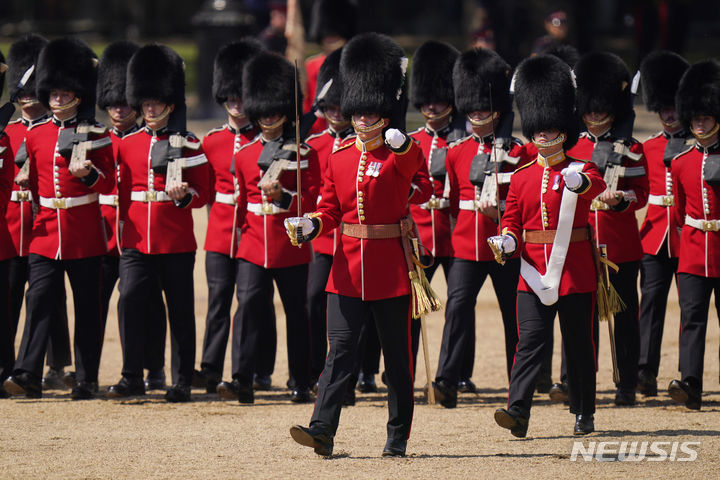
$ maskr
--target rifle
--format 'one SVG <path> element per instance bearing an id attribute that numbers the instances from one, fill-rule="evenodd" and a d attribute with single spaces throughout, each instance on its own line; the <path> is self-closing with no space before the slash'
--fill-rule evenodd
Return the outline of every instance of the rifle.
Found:
<path id="1" fill-rule="evenodd" d="M 109 136 L 94 140 L 90 140 L 90 134 L 103 134 L 108 130 L 103 127 L 82 123 L 74 129 L 65 129 L 61 131 L 58 140 L 58 151 L 62 156 L 66 158 L 70 155 L 70 161 L 69 168 L 76 169 L 87 168 L 85 164 L 88 152 L 109 146 L 112 142 Z"/>

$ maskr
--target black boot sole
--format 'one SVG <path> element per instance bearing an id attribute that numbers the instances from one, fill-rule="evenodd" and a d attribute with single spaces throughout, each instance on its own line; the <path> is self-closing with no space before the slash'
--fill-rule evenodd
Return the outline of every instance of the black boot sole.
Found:
<path id="1" fill-rule="evenodd" d="M 496 423 L 501 427 L 510 430 L 512 435 L 518 438 L 525 438 L 527 433 L 527 426 L 523 427 L 518 421 L 518 420 L 507 412 L 503 410 L 496 410 L 494 416 Z"/>
<path id="2" fill-rule="evenodd" d="M 668 390 L 669 395 L 674 402 L 682 404 L 686 404 L 689 399 L 689 395 L 681 388 L 677 386 L 671 386 Z"/>
<path id="3" fill-rule="evenodd" d="M 332 449 L 328 450 L 326 446 L 320 444 L 307 432 L 298 426 L 294 426 L 290 428 L 290 434 L 295 442 L 303 446 L 313 448 L 316 454 L 323 456 L 332 456 Z"/>
<path id="4" fill-rule="evenodd" d="M 40 390 L 40 392 L 27 389 L 19 384 L 14 382 L 10 377 L 3 384 L 3 386 L 8 393 L 12 395 L 24 395 L 28 398 L 32 398 L 37 399 L 42 398 L 42 394 Z"/>

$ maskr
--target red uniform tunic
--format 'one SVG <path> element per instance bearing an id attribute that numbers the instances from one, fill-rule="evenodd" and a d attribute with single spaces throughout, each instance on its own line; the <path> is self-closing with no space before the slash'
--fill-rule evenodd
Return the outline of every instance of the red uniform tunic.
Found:
<path id="1" fill-rule="evenodd" d="M 305 68 L 307 76 L 307 93 L 304 99 L 303 106 L 303 112 L 309 112 L 314 104 L 317 88 L 317 79 L 319 70 L 328 55 L 321 53 L 308 58 L 305 62 Z"/>
<path id="2" fill-rule="evenodd" d="M 167 131 L 154 132 L 146 127 L 124 138 L 118 153 L 119 175 L 121 180 L 119 190 L 121 229 L 121 247 L 135 249 L 145 254 L 158 254 L 183 253 L 195 251 L 197 247 L 193 229 L 192 209 L 202 207 L 207 203 L 210 188 L 209 165 L 198 140 L 190 135 L 188 138 L 189 143 L 198 144 L 197 150 L 186 147 L 182 149 L 183 158 L 195 166 L 183 169 L 183 181 L 188 183 L 188 192 L 192 194 L 192 201 L 183 208 L 177 206 L 165 195 L 165 174 L 153 171 L 151 167 L 151 147 L 158 141 L 168 139 Z M 145 201 L 154 198 L 166 201 Z"/>
<path id="3" fill-rule="evenodd" d="M 209 215 L 204 250 L 210 251 L 234 257 L 237 249 L 241 224 L 238 222 L 235 177 L 230 171 L 233 157 L 241 147 L 257 137 L 258 130 L 250 124 L 238 131 L 228 125 L 209 131 L 202 141 L 203 149 L 211 166 L 211 197 L 208 201 L 211 205 Z"/>
<path id="4" fill-rule="evenodd" d="M 687 224 L 686 216 L 698 220 L 715 220 L 716 227 L 720 222 L 720 185 L 709 185 L 704 179 L 703 168 L 710 155 L 714 157 L 709 161 L 720 162 L 720 148 L 717 143 L 708 149 L 696 146 L 677 156 L 672 162 L 672 172 L 674 195 L 676 206 L 676 219 L 679 225 L 683 225 L 680 240 L 678 272 L 707 277 L 720 277 L 720 231 L 704 231 Z"/>
<path id="5" fill-rule="evenodd" d="M 603 244 L 607 245 L 607 253 L 608 259 L 616 264 L 640 260 L 644 256 L 635 212 L 645 206 L 648 198 L 649 186 L 647 175 L 647 162 L 644 155 L 637 161 L 631 160 L 627 157 L 623 157 L 622 166 L 627 168 L 642 169 L 641 176 L 619 178 L 617 189 L 626 193 L 626 198 L 634 196 L 634 201 L 625 202 L 625 208 L 621 210 L 590 210 L 590 222 L 595 234 L 597 245 Z M 582 134 L 578 142 L 567 154 L 571 157 L 589 161 L 598 140 L 587 132 Z M 634 140 L 629 148 L 630 152 L 643 155 L 642 144 Z M 611 137 L 607 133 L 599 138 L 599 141 L 612 141 Z"/>
<path id="6" fill-rule="evenodd" d="M 12 238 L 9 232 L 6 217 L 8 204 L 11 194 L 12 189 L 15 169 L 14 164 L 14 154 L 12 150 L 10 140 L 8 136 L 0 132 L 0 261 L 15 257 L 16 251 Z"/>
<path id="7" fill-rule="evenodd" d="M 450 190 L 450 212 L 457 220 L 452 236 L 452 249 L 454 257 L 474 261 L 494 261 L 494 256 L 485 239 L 498 234 L 498 226 L 493 218 L 483 214 L 475 208 L 475 201 L 480 199 L 481 188 L 470 182 L 470 171 L 473 159 L 478 154 L 492 152 L 492 137 L 481 139 L 474 134 L 450 145 L 446 159 L 446 164 Z M 504 173 L 512 172 L 517 168 L 535 159 L 537 152 L 532 143 L 525 146 L 516 139 L 509 153 L 511 157 L 520 158 L 515 166 L 503 161 L 500 171 Z M 508 189 L 507 185 L 500 185 L 500 193 L 501 203 L 507 194 Z M 469 210 L 467 206 L 468 202 L 473 205 Z"/>
<path id="8" fill-rule="evenodd" d="M 11 196 L 6 215 L 8 228 L 16 250 L 16 256 L 28 256 L 33 220 L 32 194 L 13 182 Z M 9 123 L 4 130 L 9 137 L 11 150 L 15 156 L 19 154 L 24 155 L 27 159 L 27 153 L 24 145 L 27 129 L 33 125 L 47 120 L 46 115 L 41 118 L 32 122 L 21 118 Z M 21 167 L 14 165 L 14 177 L 19 172 Z"/>
<path id="9" fill-rule="evenodd" d="M 430 200 L 426 203 L 417 205 L 413 204 L 410 209 L 413 219 L 417 225 L 422 244 L 436 257 L 448 257 L 452 255 L 449 200 L 443 197 L 445 182 L 445 178 L 435 178 L 430 175 L 429 180 L 432 184 L 432 192 Z M 439 132 L 433 131 L 427 128 L 421 128 L 410 134 L 418 143 L 428 163 L 428 169 L 432 169 L 430 164 L 433 153 L 437 150 L 447 147 L 447 135 L 452 131 L 449 127 Z"/>
<path id="10" fill-rule="evenodd" d="M 338 133 L 328 129 L 320 133 L 311 136 L 307 138 L 306 142 L 311 148 L 317 152 L 321 174 L 323 177 L 327 168 L 329 157 L 331 153 L 342 145 L 347 140 L 356 136 L 351 126 L 343 131 Z M 329 255 L 333 255 L 337 245 L 337 238 L 338 234 L 337 229 L 324 229 L 323 232 L 312 241 L 313 250 L 317 253 Z M 321 200 L 321 196 L 319 196 L 317 202 L 319 204 Z"/>
<path id="11" fill-rule="evenodd" d="M 364 143 L 357 141 L 345 145 L 331 154 L 324 179 L 321 202 L 318 208 L 323 230 L 336 228 L 342 222 L 350 224 L 398 224 L 408 211 L 408 195 L 413 177 L 425 162 L 422 152 L 414 142 L 409 142 L 408 150 L 402 154 L 394 153 L 384 145 L 382 137 Z M 340 235 L 327 287 L 328 292 L 370 301 L 406 295 L 411 293 L 407 267 L 400 239 L 361 239 Z"/>
<path id="12" fill-rule="evenodd" d="M 523 230 L 552 230 L 557 229 L 562 196 L 565 186 L 561 171 L 570 165 L 575 159 L 567 157 L 563 161 L 549 167 L 539 158 L 516 171 L 512 176 L 506 203 L 506 209 L 503 219 L 503 231 L 512 234 L 518 243 L 516 251 L 541 274 L 545 274 L 552 249 L 552 244 L 523 244 Z M 570 242 L 561 277 L 558 294 L 562 296 L 577 293 L 596 292 L 597 282 L 592 246 L 589 241 Z M 605 190 L 605 184 L 595 164 L 591 162 L 584 162 L 582 172 L 590 183 L 587 189 L 578 195 L 572 229 L 587 227 L 589 210 L 592 200 Z M 521 274 L 518 285 L 518 291 L 532 291 Z M 543 220 L 543 211 L 547 212 L 547 221 Z"/>
<path id="13" fill-rule="evenodd" d="M 121 132 L 113 128 L 110 133 L 113 150 L 113 157 L 115 161 L 116 184 L 110 194 L 100 196 L 101 210 L 105 225 L 104 225 L 108 241 L 108 255 L 116 256 L 120 256 L 120 246 L 118 240 L 117 231 L 119 226 L 117 213 L 118 205 L 118 190 L 117 185 L 119 182 L 118 173 L 119 171 L 117 162 L 119 147 L 124 136 L 128 135 L 137 131 L 139 127 L 136 125 L 125 132 Z"/>
<path id="14" fill-rule="evenodd" d="M 264 148 L 264 142 L 261 136 L 242 147 L 235 156 L 235 173 L 239 188 L 238 204 L 239 208 L 238 220 L 242 227 L 242 237 L 236 257 L 266 268 L 282 268 L 309 263 L 312 258 L 312 246 L 302 243 L 300 248 L 292 246 L 287 237 L 284 224 L 286 218 L 297 216 L 296 168 L 282 172 L 279 179 L 284 191 L 292 195 L 291 203 L 285 208 L 278 207 L 264 195 L 258 186 L 264 173 L 257 162 Z M 302 212 L 306 213 L 315 210 L 321 176 L 317 153 L 309 147 L 301 159 Z"/>
<path id="15" fill-rule="evenodd" d="M 107 253 L 107 242 L 99 203 L 97 199 L 69 208 L 50 208 L 41 204 L 56 201 L 61 206 L 64 198 L 65 202 L 76 201 L 80 198 L 91 199 L 98 194 L 110 193 L 115 185 L 115 170 L 113 166 L 112 146 L 110 145 L 87 152 L 87 159 L 91 160 L 98 173 L 98 180 L 89 188 L 78 178 L 72 175 L 69 170 L 70 159 L 61 156 L 58 150 L 58 139 L 61 131 L 76 127 L 78 123 L 74 120 L 62 122 L 55 119 L 49 119 L 28 129 L 26 140 L 26 147 L 30 164 L 30 188 L 34 198 L 37 198 L 40 204 L 38 213 L 34 220 L 29 252 L 54 259 L 67 260 L 103 255 Z M 110 137 L 107 131 L 102 134 L 89 134 L 92 140 Z"/>
<path id="16" fill-rule="evenodd" d="M 675 207 L 671 204 L 672 198 L 672 186 L 671 167 L 666 166 L 664 160 L 665 150 L 668 143 L 668 135 L 660 132 L 643 142 L 643 152 L 647 161 L 649 186 L 649 198 L 646 216 L 640 229 L 641 240 L 644 254 L 657 255 L 664 244 L 667 246 L 670 257 L 677 257 L 680 238 L 678 226 L 675 217 Z M 665 205 L 658 204 L 664 201 Z M 658 201 L 653 201 L 653 197 Z"/>

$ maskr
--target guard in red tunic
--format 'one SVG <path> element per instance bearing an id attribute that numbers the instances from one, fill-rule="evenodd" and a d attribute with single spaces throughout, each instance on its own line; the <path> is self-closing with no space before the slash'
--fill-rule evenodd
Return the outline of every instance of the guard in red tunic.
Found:
<path id="1" fill-rule="evenodd" d="M 26 296 L 27 318 L 14 375 L 4 382 L 9 392 L 38 398 L 42 395 L 39 378 L 55 307 L 63 292 L 62 286 L 67 272 L 74 295 L 76 382 L 70 397 L 75 400 L 91 398 L 96 390 L 102 342 L 101 300 L 101 257 L 108 251 L 98 197 L 111 191 L 115 183 L 111 141 L 106 128 L 94 122 L 97 59 L 91 49 L 79 39 L 67 38 L 50 42 L 40 52 L 36 67 L 38 100 L 53 112 L 53 118 L 28 129 L 25 143 L 29 165 L 29 186 L 34 198 L 39 199 L 39 210 L 34 220 L 28 260 L 29 286 Z"/>
<path id="2" fill-rule="evenodd" d="M 512 369 L 507 408 L 497 409 L 494 421 L 517 437 L 526 437 L 535 384 L 553 328 L 555 315 L 559 316 L 563 342 L 568 358 L 570 412 L 576 415 L 574 434 L 583 435 L 594 431 L 596 372 L 593 335 L 597 282 L 595 271 L 594 247 L 589 233 L 588 216 L 592 200 L 605 189 L 605 184 L 595 164 L 565 156 L 565 150 L 577 140 L 577 129 L 574 111 L 574 89 L 570 68 L 558 58 L 548 55 L 538 55 L 525 60 L 518 66 L 515 84 L 516 99 L 524 135 L 538 147 L 537 160 L 516 171 L 512 176 L 502 222 L 503 234 L 489 239 L 500 262 L 513 255 L 521 256 L 520 279 L 518 284 L 517 311 L 518 344 Z"/>
<path id="3" fill-rule="evenodd" d="M 9 272 L 11 260 L 16 254 L 12 239 L 8 230 L 6 211 L 12 190 L 14 173 L 13 154 L 9 137 L 2 130 L 6 126 L 0 123 L 0 292 L 9 292 Z M 7 313 L 9 309 L 9 295 L 0 295 L 0 312 L 5 312 L 0 323 L 0 382 L 4 382 L 7 377 L 12 373 L 14 358 L 14 343 L 11 328 L 11 324 L 7 319 Z M 5 74 L 7 67 L 4 57 L 0 51 L 0 95 L 2 91 Z M 15 109 L 9 101 L 0 108 L 0 116 L 4 117 L 0 122 L 5 122 L 9 118 L 5 114 L 10 113 Z M 0 398 L 5 398 L 9 395 L 0 385 Z"/>
<path id="4" fill-rule="evenodd" d="M 245 113 L 262 131 L 259 137 L 239 149 L 234 158 L 234 170 L 238 187 L 238 223 L 242 225 L 238 252 L 237 289 L 238 309 L 234 318 L 236 333 L 233 337 L 233 378 L 237 386 L 238 398 L 241 403 L 253 403 L 253 377 L 261 347 L 259 340 L 260 323 L 266 321 L 265 311 L 272 296 L 274 280 L 282 301 L 286 316 L 289 370 L 292 383 L 291 401 L 299 403 L 310 401 L 310 333 L 305 305 L 308 269 L 312 254 L 311 246 L 293 247 L 287 240 L 283 223 L 284 219 L 297 214 L 299 201 L 304 212 L 315 210 L 321 176 L 316 152 L 305 145 L 300 145 L 301 192 L 297 191 L 297 147 L 295 137 L 295 71 L 289 62 L 276 54 L 260 53 L 247 62 L 243 71 L 242 99 Z"/>
<path id="5" fill-rule="evenodd" d="M 313 351 L 312 368 L 313 377 L 316 381 L 324 367 L 327 351 L 327 296 L 325 290 L 339 233 L 335 230 L 322 232 L 313 242 L 315 256 L 310 268 L 308 291 L 308 311 L 311 316 L 311 326 Z M 341 54 L 340 48 L 329 55 L 322 68 L 320 78 L 322 85 L 316 104 L 323 112 L 331 127 L 321 134 L 311 136 L 306 142 L 318 152 L 322 172 L 326 170 L 328 155 L 347 142 L 354 142 L 355 132 L 349 119 L 343 116 L 340 106 L 341 89 L 339 75 L 339 61 Z M 354 404 L 355 379 L 359 379 L 356 387 L 360 392 L 369 393 L 378 391 L 374 376 L 379 370 L 381 347 L 372 319 L 361 332 L 361 361 L 357 366 L 358 370 L 348 384 L 347 396 L 344 400 L 345 406 Z M 426 165 L 423 165 L 413 178 L 409 198 L 409 204 L 422 204 L 429 200 L 432 190 Z M 419 320 L 413 323 L 413 335 L 419 335 Z M 431 258 L 425 258 L 425 264 L 431 264 Z M 417 352 L 417 342 L 415 338 L 414 352 Z"/>
<path id="6" fill-rule="evenodd" d="M 110 135 L 113 145 L 113 156 L 117 159 L 118 150 L 123 138 L 139 130 L 137 123 L 137 112 L 126 103 L 126 77 L 127 65 L 131 57 L 140 47 L 132 42 L 120 41 L 109 45 L 103 53 L 98 68 L 97 106 L 101 109 L 107 111 L 112 127 Z M 146 389 L 159 390 L 165 389 L 164 359 L 167 322 L 162 292 L 159 283 L 150 298 L 147 310 L 145 356 L 144 366 L 149 370 L 145 382 Z M 117 184 L 110 195 L 100 195 L 99 199 L 105 223 L 105 229 L 108 241 L 108 252 L 103 258 L 103 326 L 106 323 L 110 300 L 119 276 L 119 259 L 121 251 L 118 239 L 119 219 L 117 214 L 118 206 Z M 124 327 L 120 324 L 119 330 L 124 332 Z M 117 171 L 117 160 L 115 166 Z"/>
<path id="7" fill-rule="evenodd" d="M 308 279 L 307 306 L 311 331 L 311 383 L 315 384 L 323 370 L 327 353 L 327 295 L 325 291 L 340 233 L 335 229 L 324 231 L 312 241 L 314 256 L 309 266 Z M 354 141 L 355 133 L 348 118 L 343 115 L 340 108 L 341 90 L 339 75 L 339 65 L 342 47 L 329 54 L 319 70 L 318 79 L 320 89 L 315 104 L 328 123 L 328 128 L 322 132 L 308 137 L 305 142 L 317 153 L 321 172 L 326 172 L 330 154 L 346 143 Z M 349 392 L 355 390 L 353 385 Z"/>
<path id="8" fill-rule="evenodd" d="M 128 64 L 126 97 L 129 105 L 144 116 L 145 128 L 124 137 L 117 154 L 119 169 L 119 216 L 122 223 L 118 314 L 120 319 L 123 354 L 122 380 L 108 388 L 108 396 L 114 398 L 145 394 L 145 386 L 142 380 L 147 310 L 158 282 L 165 294 L 173 346 L 172 365 L 173 386 L 166 391 L 165 399 L 170 402 L 186 402 L 191 400 L 190 392 L 195 360 L 195 330 L 193 273 L 196 245 L 193 229 L 192 209 L 205 206 L 209 195 L 209 166 L 199 140 L 186 131 L 185 116 L 184 62 L 175 51 L 166 46 L 146 45 L 133 55 Z"/>
<path id="9" fill-rule="evenodd" d="M 413 58 L 410 80 L 410 102 L 425 116 L 425 126 L 409 134 L 418 142 L 426 159 L 433 190 L 429 201 L 419 204 L 411 204 L 410 211 L 418 229 L 421 241 L 429 253 L 423 257 L 423 264 L 432 265 L 425 270 L 425 274 L 430 282 L 436 270 L 441 264 L 447 280 L 452 255 L 449 198 L 445 195 L 446 175 L 445 159 L 448 144 L 467 136 L 464 127 L 464 117 L 455 115 L 452 71 L 455 61 L 460 54 L 455 48 L 448 44 L 434 41 L 428 41 L 419 47 Z M 413 365 L 416 364 L 420 333 L 420 321 L 414 318 L 412 325 Z"/>
<path id="10" fill-rule="evenodd" d="M 308 38 L 322 47 L 322 52 L 308 58 L 305 62 L 305 69 L 307 77 L 306 90 L 307 94 L 304 101 L 303 112 L 311 112 L 315 107 L 319 110 L 319 106 L 316 102 L 319 91 L 323 86 L 322 82 L 318 79 L 320 69 L 328 55 L 332 52 L 342 47 L 357 31 L 357 20 L 358 16 L 356 3 L 351 0 L 319 0 L 313 3 Z M 328 126 L 325 117 L 320 114 L 318 120 L 313 124 L 312 133 L 321 133 Z"/>
<path id="11" fill-rule="evenodd" d="M 308 242 L 325 230 L 339 228 L 340 234 L 327 286 L 328 298 L 328 333 L 330 348 L 318 387 L 318 395 L 309 428 L 297 425 L 289 430 L 293 439 L 302 445 L 314 448 L 318 455 L 331 456 L 343 401 L 358 355 L 360 333 L 369 318 L 374 318 L 384 353 L 388 390 L 389 419 L 387 425 L 387 441 L 382 456 L 404 456 L 413 415 L 413 386 L 410 335 L 411 293 L 416 280 L 414 269 L 409 278 L 408 260 L 413 266 L 406 238 L 412 223 L 406 219 L 408 195 L 413 177 L 425 161 L 420 148 L 405 134 L 392 127 L 403 122 L 407 99 L 404 93 L 406 59 L 400 46 L 388 37 L 374 33 L 366 33 L 353 38 L 343 49 L 340 61 L 341 97 L 342 112 L 351 118 L 357 134 L 356 141 L 348 143 L 331 154 L 324 179 L 321 202 L 317 211 L 308 217 L 296 217 L 286 222 L 292 243 Z"/>
<path id="12" fill-rule="evenodd" d="M 28 158 L 25 143 L 27 130 L 48 118 L 46 107 L 37 100 L 35 89 L 35 77 L 34 70 L 28 70 L 35 65 L 40 50 L 48 43 L 46 39 L 34 34 L 30 34 L 21 38 L 12 44 L 8 53 L 8 69 L 7 74 L 10 97 L 17 102 L 21 110 L 21 117 L 8 124 L 4 131 L 9 137 L 11 149 L 15 157 L 15 176 L 19 173 Z M 28 277 L 28 255 L 34 214 L 32 205 L 37 205 L 28 189 L 14 182 L 6 217 L 9 230 L 15 246 L 16 256 L 10 260 L 10 313 L 11 335 L 13 346 L 25 293 L 25 288 Z M 56 306 L 55 314 L 51 322 L 47 355 L 48 370 L 42 381 L 44 388 L 71 388 L 74 383 L 74 372 L 64 372 L 64 367 L 71 364 L 71 355 L 64 287 L 62 283 L 63 292 Z"/>
<path id="13" fill-rule="evenodd" d="M 657 395 L 657 378 L 660 362 L 660 354 L 668 295 L 672 280 L 676 275 L 680 237 L 675 215 L 674 199 L 672 195 L 671 160 L 685 149 L 690 134 L 679 120 L 675 108 L 675 95 L 681 77 L 689 66 L 685 59 L 673 52 L 658 51 L 650 54 L 644 59 L 640 67 L 640 81 L 646 108 L 658 114 L 663 129 L 643 143 L 643 151 L 647 162 L 649 186 L 648 206 L 646 216 L 640 230 L 641 240 L 644 254 L 640 266 L 641 301 L 639 322 L 640 340 L 638 391 L 646 396 Z"/>
<path id="14" fill-rule="evenodd" d="M 220 49 L 214 61 L 213 94 L 217 102 L 228 112 L 227 123 L 223 126 L 210 131 L 203 139 L 203 149 L 211 166 L 211 195 L 206 238 L 205 242 L 206 258 L 205 268 L 208 285 L 208 306 L 201 364 L 201 371 L 196 373 L 208 393 L 215 393 L 222 378 L 225 356 L 231 325 L 230 313 L 236 279 L 237 262 L 235 255 L 240 237 L 241 225 L 238 221 L 237 187 L 231 168 L 234 156 L 241 147 L 254 140 L 260 132 L 244 113 L 242 101 L 242 71 L 245 64 L 251 57 L 265 49 L 260 42 L 249 37 L 226 45 Z M 264 355 L 269 355 L 274 365 L 276 341 L 274 308 L 270 294 L 262 326 L 264 337 L 270 337 L 262 350 Z M 220 388 L 221 395 L 224 390 L 232 398 L 237 399 L 237 393 L 231 383 Z"/>
<path id="15" fill-rule="evenodd" d="M 625 306 L 624 310 L 615 314 L 614 328 L 615 346 L 619 378 L 614 403 L 619 406 L 635 404 L 639 350 L 638 298 L 637 281 L 640 260 L 643 254 L 635 212 L 647 204 L 649 187 L 647 165 L 641 144 L 632 137 L 633 113 L 629 70 L 621 59 L 614 54 L 603 52 L 596 52 L 583 55 L 574 68 L 577 80 L 577 108 L 586 127 L 577 144 L 568 154 L 574 158 L 592 161 L 604 176 L 607 188 L 591 205 L 590 222 L 597 246 L 607 245 L 607 259 L 619 266 L 619 272 L 610 275 L 610 280 Z"/>
<path id="16" fill-rule="evenodd" d="M 680 238 L 678 274 L 678 289 L 681 312 L 681 329 L 679 343 L 679 367 L 681 379 L 672 381 L 669 386 L 669 394 L 675 402 L 684 403 L 687 408 L 697 410 L 701 409 L 706 332 L 710 299 L 713 291 L 716 299 L 720 296 L 720 145 L 718 138 L 720 115 L 720 64 L 713 59 L 692 65 L 685 73 L 680 81 L 676 97 L 677 113 L 684 127 L 690 130 L 696 139 L 696 143 L 672 160 L 673 193 L 676 206 L 676 220 L 682 227 Z"/>
<path id="17" fill-rule="evenodd" d="M 513 117 L 510 96 L 511 68 L 500 56 L 490 50 L 474 49 L 462 54 L 456 62 L 453 71 L 455 102 L 458 109 L 472 124 L 473 135 L 449 145 L 446 162 L 449 191 L 450 214 L 457 219 L 452 235 L 453 260 L 448 279 L 448 297 L 442 343 L 435 383 L 436 396 L 447 409 L 456 407 L 458 389 L 471 392 L 476 389 L 470 379 L 475 355 L 475 308 L 477 296 L 486 278 L 491 277 L 502 316 L 505 336 L 506 366 L 509 375 L 517 342 L 515 314 L 516 288 L 519 271 L 519 259 L 510 260 L 503 268 L 497 264 L 485 239 L 498 233 L 498 219 L 503 209 L 509 181 L 513 171 L 534 158 L 535 149 L 522 146 L 520 140 L 510 137 Z"/>

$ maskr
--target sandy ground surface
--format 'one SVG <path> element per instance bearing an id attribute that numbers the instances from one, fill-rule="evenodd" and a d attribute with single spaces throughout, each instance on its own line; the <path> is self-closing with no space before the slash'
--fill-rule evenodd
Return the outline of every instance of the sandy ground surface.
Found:
<path id="1" fill-rule="evenodd" d="M 476 312 L 477 352 L 473 379 L 481 391 L 476 395 L 462 395 L 456 410 L 427 405 L 421 392 L 426 379 L 421 352 L 416 383 L 416 408 L 407 459 L 384 459 L 380 457 L 385 438 L 386 405 L 384 388 L 377 394 L 359 394 L 356 406 L 344 409 L 332 459 L 323 459 L 292 441 L 287 430 L 295 423 L 308 424 L 313 405 L 292 405 L 284 385 L 288 375 L 282 309 L 278 299 L 278 353 L 272 391 L 258 394 L 254 406 L 245 406 L 194 390 L 194 403 L 175 405 L 164 403 L 161 391 L 126 401 L 102 399 L 72 403 L 67 391 L 49 391 L 40 401 L 21 398 L 0 401 L 0 478 L 300 478 L 513 478 L 518 477 L 559 478 L 720 478 L 720 388 L 718 384 L 718 324 L 715 310 L 711 307 L 705 363 L 703 410 L 694 413 L 672 403 L 665 389 L 670 380 L 677 377 L 679 313 L 674 287 L 670 295 L 659 379 L 660 396 L 640 399 L 636 407 L 618 408 L 612 402 L 614 392 L 606 327 L 602 324 L 596 422 L 597 432 L 581 441 L 585 449 L 593 442 L 700 442 L 689 446 L 698 453 L 694 462 L 664 461 L 664 455 L 648 451 L 648 458 L 638 462 L 571 461 L 573 416 L 561 405 L 549 403 L 546 395 L 537 395 L 527 439 L 517 440 L 493 421 L 493 410 L 505 405 L 507 394 L 501 321 L 489 281 L 480 292 Z M 110 312 L 100 374 L 101 391 L 119 379 L 121 359 L 116 312 Z M 198 358 L 203 337 L 207 298 L 203 251 L 198 251 L 195 273 Z M 431 366 L 436 369 L 443 323 L 442 311 L 428 317 Z M 197 241 L 203 245 L 206 214 L 203 210 L 195 212 Z M 641 114 L 638 138 L 644 139 L 649 132 L 648 117 Z M 559 376 L 559 341 L 555 341 L 554 380 Z M 438 274 L 433 286 L 444 296 L 444 279 Z M 200 133 L 209 125 L 197 123 L 193 128 Z M 671 443 L 659 446 L 671 455 Z M 689 457 L 679 449 L 674 459 Z M 231 370 L 228 355 L 225 369 Z M 609 446 L 617 452 L 618 443 Z"/>

